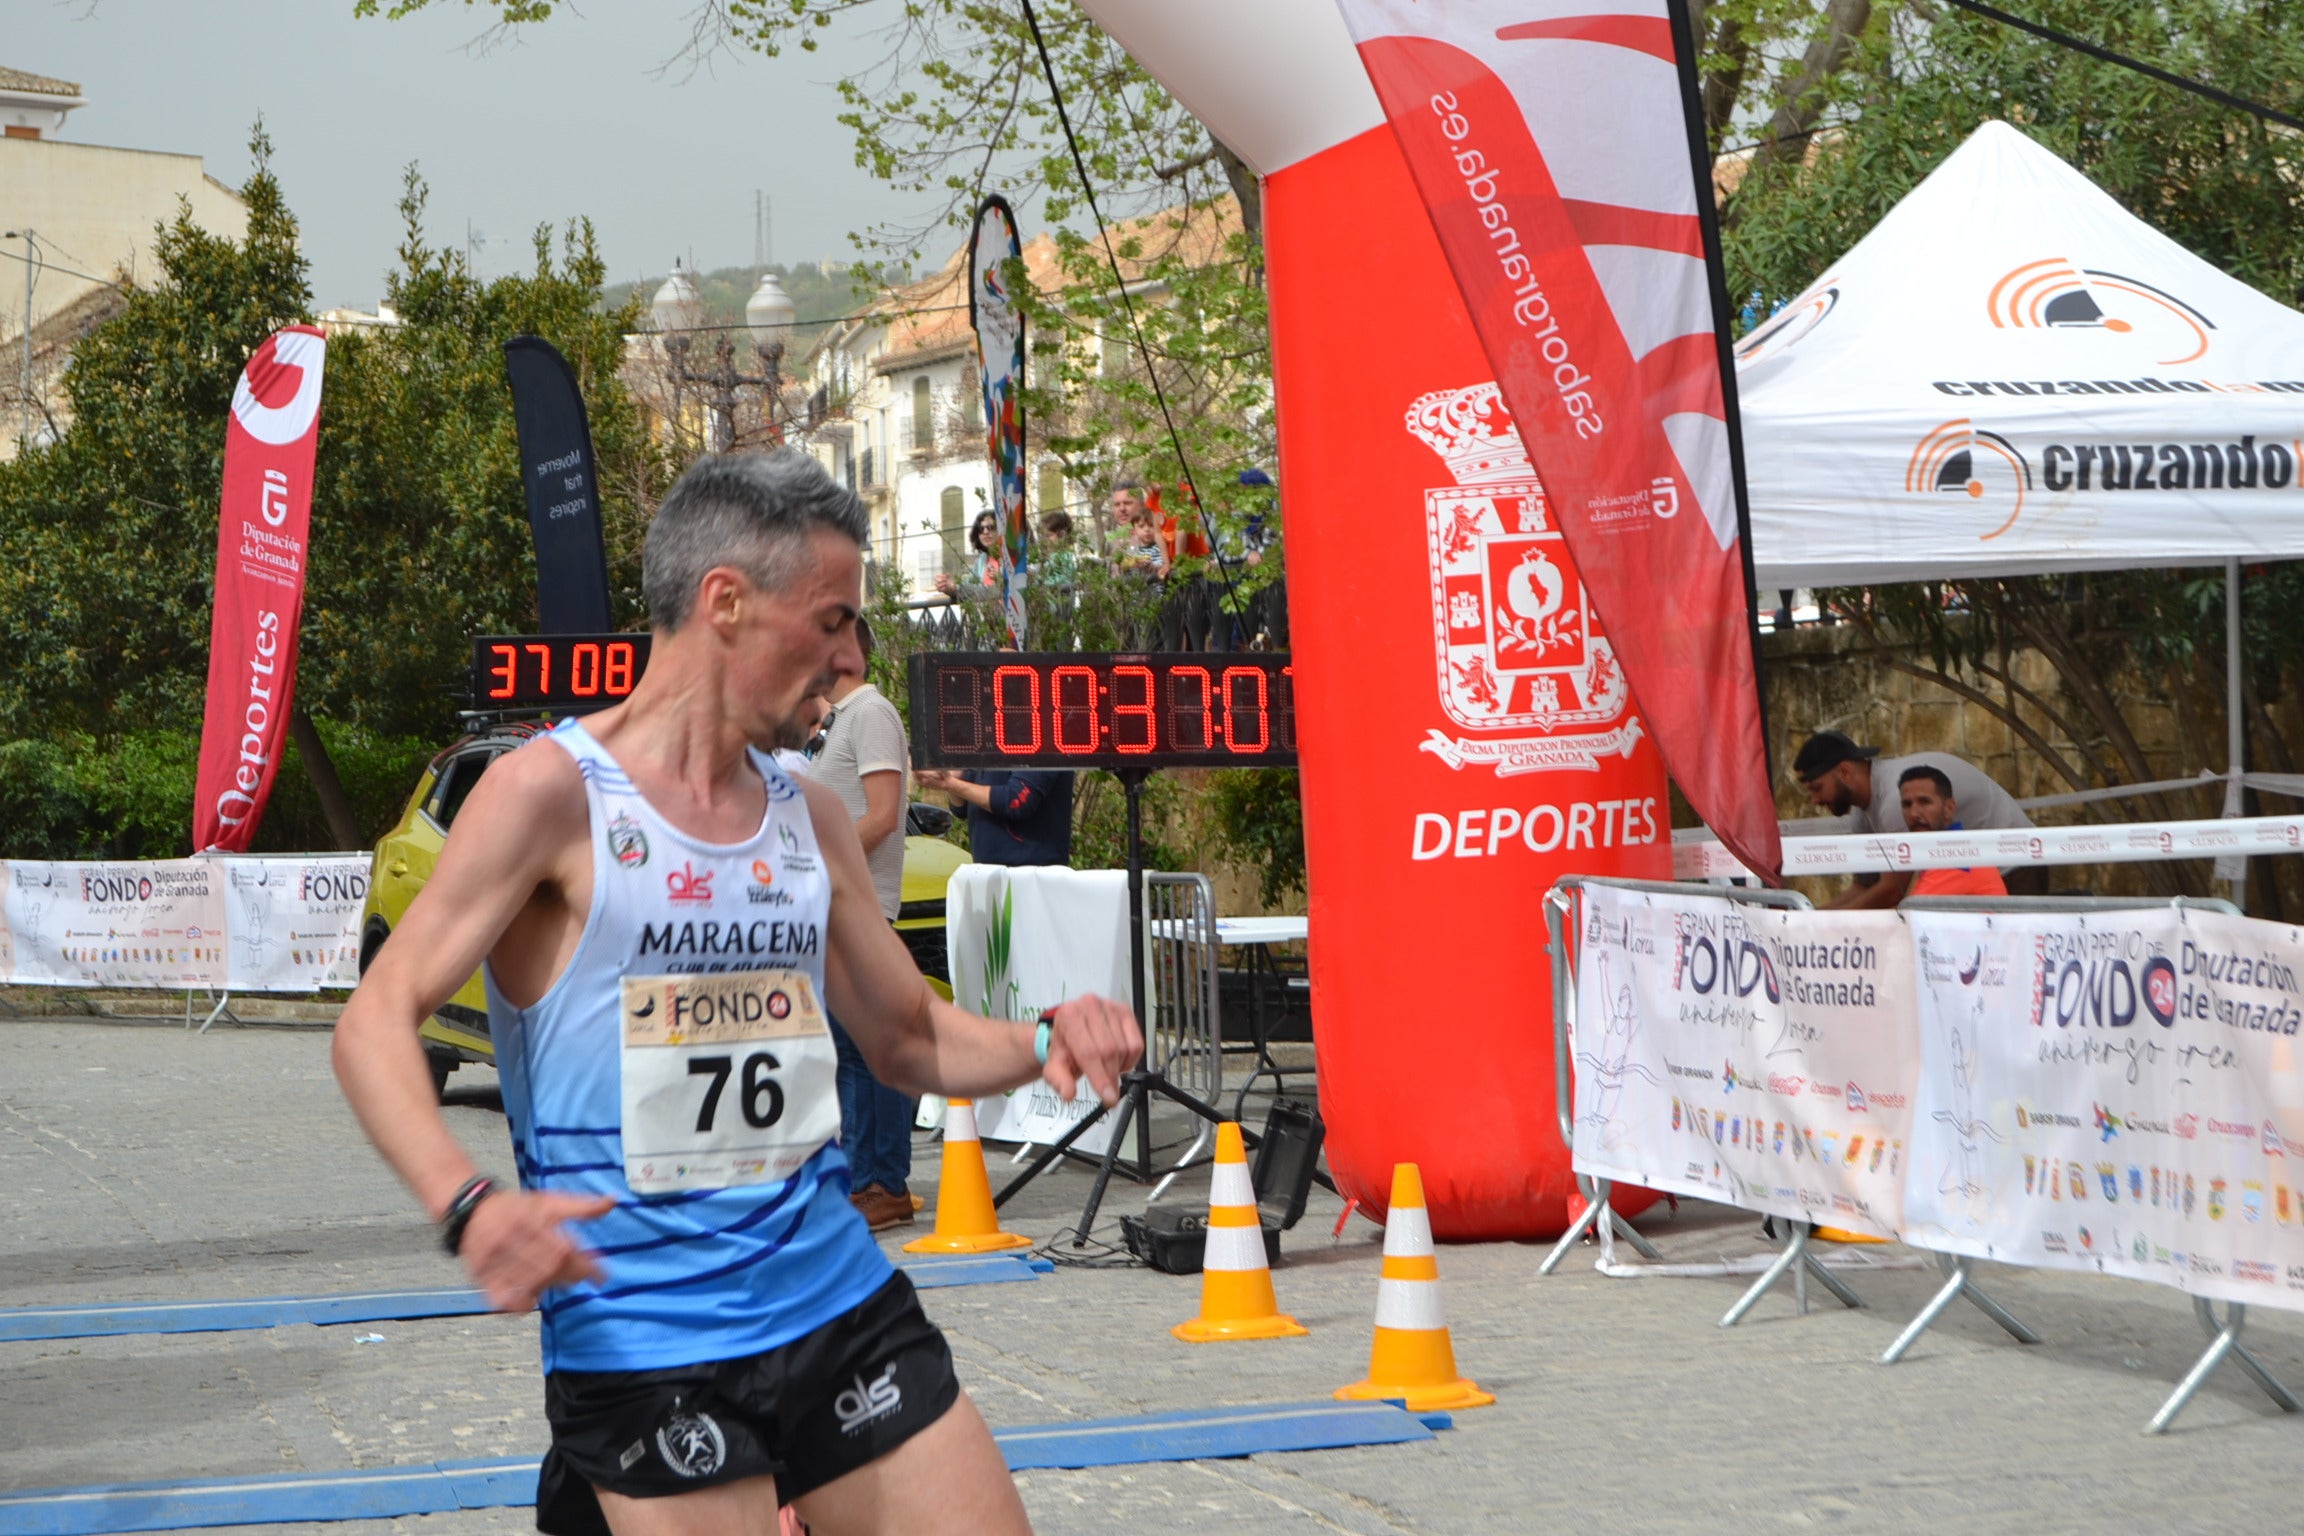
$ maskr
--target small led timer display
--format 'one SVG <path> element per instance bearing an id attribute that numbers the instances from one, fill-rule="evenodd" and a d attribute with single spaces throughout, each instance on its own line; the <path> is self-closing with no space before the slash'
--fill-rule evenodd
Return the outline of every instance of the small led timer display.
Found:
<path id="1" fill-rule="evenodd" d="M 548 710 L 571 713 L 612 705 L 628 695 L 646 668 L 652 639 L 646 632 L 604 635 L 550 635 L 482 637 L 474 639 L 469 686 L 470 708 L 483 711 Z"/>
<path id="2" fill-rule="evenodd" d="M 1292 668 L 1287 654 L 1242 653 L 917 653 L 909 659 L 910 729 L 914 766 L 958 768 L 1086 768 L 1234 766 L 1295 767 L 1297 760 Z"/>

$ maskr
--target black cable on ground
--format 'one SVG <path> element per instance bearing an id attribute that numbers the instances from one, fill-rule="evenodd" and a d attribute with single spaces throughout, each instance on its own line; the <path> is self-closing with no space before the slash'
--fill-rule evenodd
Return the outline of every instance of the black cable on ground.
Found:
<path id="1" fill-rule="evenodd" d="M 2024 32 L 2041 39 L 2133 71 L 2201 97 L 2282 125 L 2304 131 L 2304 119 L 2186 78 L 2087 41 L 1997 9 L 1976 0 L 1944 0 L 1949 5 Z"/>
<path id="2" fill-rule="evenodd" d="M 1118 260 L 1109 228 L 1098 207 L 1092 185 L 1031 0 L 1019 0 L 1035 44 L 1084 197 L 1097 226 L 1136 348 L 1145 362 L 1149 380 L 1205 541 L 1210 546 L 1210 559 L 1222 578 L 1229 607 L 1238 608 L 1238 597 L 1229 567 L 1224 559 L 1186 458 Z"/>
<path id="3" fill-rule="evenodd" d="M 1047 1259 L 1060 1268 L 1115 1269 L 1147 1267 L 1144 1261 L 1116 1242 L 1096 1236 L 1097 1232 L 1116 1232 L 1119 1224 L 1115 1221 L 1093 1228 L 1082 1247 L 1073 1247 L 1074 1228 L 1063 1229 L 1031 1250 L 1037 1256 Z"/>

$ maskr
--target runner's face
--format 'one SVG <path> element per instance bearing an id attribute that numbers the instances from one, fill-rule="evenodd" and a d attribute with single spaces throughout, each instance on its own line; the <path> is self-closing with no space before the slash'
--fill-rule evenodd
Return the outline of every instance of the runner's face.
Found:
<path id="1" fill-rule="evenodd" d="M 853 542 L 827 529 L 810 535 L 812 557 L 784 589 L 766 593 L 754 587 L 744 593 L 739 613 L 738 657 L 740 697 L 755 701 L 765 716 L 753 739 L 778 739 L 821 717 L 823 704 L 840 676 L 862 676 L 864 666 L 855 626 L 861 595 L 861 552 Z"/>

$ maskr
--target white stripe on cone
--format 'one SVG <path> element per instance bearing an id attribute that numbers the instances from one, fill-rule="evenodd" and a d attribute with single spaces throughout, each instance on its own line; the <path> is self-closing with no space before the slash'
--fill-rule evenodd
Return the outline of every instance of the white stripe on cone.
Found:
<path id="1" fill-rule="evenodd" d="M 1261 1226 L 1255 1227 L 1211 1227 L 1207 1229 L 1203 1265 L 1206 1270 L 1227 1271 L 1245 1271 L 1260 1270 L 1268 1268 Z"/>
<path id="2" fill-rule="evenodd" d="M 1383 1279 L 1380 1283 L 1375 1318 L 1375 1327 L 1401 1330 L 1438 1330 L 1446 1327 L 1438 1281 Z"/>
<path id="3" fill-rule="evenodd" d="M 1245 1162 L 1218 1161 L 1213 1167 L 1210 1201 L 1211 1207 L 1254 1207 L 1257 1202 L 1248 1167 Z"/>
<path id="4" fill-rule="evenodd" d="M 1394 1206 L 1386 1215 L 1384 1254 L 1393 1257 L 1419 1257 L 1434 1256 L 1436 1252 L 1426 1207 L 1420 1206 Z"/>
<path id="5" fill-rule="evenodd" d="M 947 1104 L 944 1132 L 945 1142 L 976 1142 L 980 1140 L 972 1101 L 952 1100 Z"/>

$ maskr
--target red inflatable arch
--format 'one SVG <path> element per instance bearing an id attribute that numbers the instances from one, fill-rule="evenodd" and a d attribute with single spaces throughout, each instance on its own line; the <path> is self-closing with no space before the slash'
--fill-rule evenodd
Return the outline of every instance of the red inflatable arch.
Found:
<path id="1" fill-rule="evenodd" d="M 1262 175 L 1312 919 L 1311 982 L 1327 1153 L 1340 1190 L 1381 1211 L 1398 1160 L 1420 1164 L 1436 1235 L 1458 1239 L 1544 1237 L 1562 1230 L 1573 1185 L 1554 1110 L 1542 896 L 1566 872 L 1670 877 L 1666 777 L 1536 482 L 1409 173 L 1331 0 L 1083 0 L 1086 10 Z"/>

